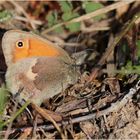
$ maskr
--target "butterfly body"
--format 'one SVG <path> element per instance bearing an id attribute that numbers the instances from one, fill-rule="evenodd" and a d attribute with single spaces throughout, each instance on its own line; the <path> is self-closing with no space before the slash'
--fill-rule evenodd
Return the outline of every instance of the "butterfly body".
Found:
<path id="1" fill-rule="evenodd" d="M 75 67 L 73 66 L 74 62 L 64 50 L 48 41 L 45 40 L 36 35 L 22 31 L 12 30 L 13 31 L 8 31 L 4 36 L 2 40 L 2 45 L 4 54 L 6 61 L 8 67 L 6 75 L 6 81 L 8 89 L 10 90 L 13 95 L 19 94 L 18 98 L 19 102 L 22 102 L 22 100 L 30 100 L 35 103 L 39 105 L 45 100 L 54 96 L 63 91 L 67 88 L 69 84 L 73 84 L 76 82 L 78 73 L 75 71 Z"/>

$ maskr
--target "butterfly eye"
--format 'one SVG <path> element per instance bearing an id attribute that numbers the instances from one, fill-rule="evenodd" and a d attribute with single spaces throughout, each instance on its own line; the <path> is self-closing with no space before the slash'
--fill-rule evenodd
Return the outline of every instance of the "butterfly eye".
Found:
<path id="1" fill-rule="evenodd" d="M 17 41 L 16 44 L 17 47 L 20 48 L 24 47 L 24 42 L 22 41 Z"/>

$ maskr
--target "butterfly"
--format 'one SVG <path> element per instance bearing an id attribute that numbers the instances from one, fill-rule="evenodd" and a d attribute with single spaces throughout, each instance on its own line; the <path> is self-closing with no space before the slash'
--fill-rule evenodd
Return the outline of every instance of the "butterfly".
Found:
<path id="1" fill-rule="evenodd" d="M 38 105 L 42 105 L 40 104 L 45 100 L 50 98 L 56 95 L 67 88 L 70 84 L 74 84 L 77 81 L 78 77 L 78 72 L 75 70 L 74 63 L 73 59 L 69 56 L 67 52 L 60 47 L 49 41 L 35 34 L 19 30 L 8 30 L 4 35 L 2 39 L 2 47 L 6 63 L 8 68 L 7 67 L 6 78 L 6 83 L 8 90 L 15 96 L 18 92 L 19 94 L 17 97 L 19 102 L 22 102 L 22 100 L 26 100 L 24 101 L 30 100 L 34 103 Z"/>

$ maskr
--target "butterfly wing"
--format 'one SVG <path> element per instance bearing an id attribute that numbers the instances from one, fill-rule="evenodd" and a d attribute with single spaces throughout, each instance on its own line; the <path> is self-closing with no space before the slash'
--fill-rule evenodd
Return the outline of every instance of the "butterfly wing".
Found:
<path id="1" fill-rule="evenodd" d="M 72 66 L 72 62 L 68 63 L 64 62 L 61 58 L 55 57 L 40 57 L 36 58 L 32 58 L 24 59 L 16 63 L 10 67 L 6 75 L 7 83 L 9 84 L 7 84 L 10 90 L 13 94 L 15 94 L 22 89 L 20 96 L 18 96 L 20 103 L 22 99 L 27 100 L 30 98 L 33 102 L 37 104 L 41 104 L 44 100 L 50 98 L 59 93 L 67 88 L 69 84 L 72 84 L 76 82 L 77 78 L 77 73 L 74 66 Z M 23 67 L 21 67 L 25 64 L 27 64 Z"/>

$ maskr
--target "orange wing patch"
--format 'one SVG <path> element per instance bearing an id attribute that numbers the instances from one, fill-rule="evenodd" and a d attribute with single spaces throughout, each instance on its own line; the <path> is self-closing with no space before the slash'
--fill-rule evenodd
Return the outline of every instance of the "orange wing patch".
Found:
<path id="1" fill-rule="evenodd" d="M 13 62 L 15 62 L 20 59 L 28 57 L 29 44 L 28 40 L 24 40 L 26 39 L 22 40 L 19 40 L 15 42 L 13 54 Z"/>
<path id="2" fill-rule="evenodd" d="M 58 49 L 57 49 L 53 46 L 49 44 L 48 44 L 45 42 L 38 40 L 34 39 L 30 39 L 29 42 L 29 48 L 30 46 L 29 51 L 29 57 L 36 56 L 57 56 L 61 53 L 58 52 Z"/>
<path id="3" fill-rule="evenodd" d="M 27 58 L 28 57 L 43 56 L 56 56 L 60 55 L 60 53 L 57 48 L 56 48 L 52 45 L 47 43 L 44 41 L 34 38 L 30 38 L 30 39 L 23 40 L 22 39 L 23 45 L 24 46 L 17 46 L 19 43 L 18 41 L 17 41 L 15 45 L 16 47 L 15 46 L 15 51 L 12 53 L 14 53 L 13 56 L 13 62 L 15 62 L 21 59 Z M 21 42 L 20 42 L 20 45 L 21 45 Z M 21 40 L 19 40 L 20 41 L 21 41 Z"/>

